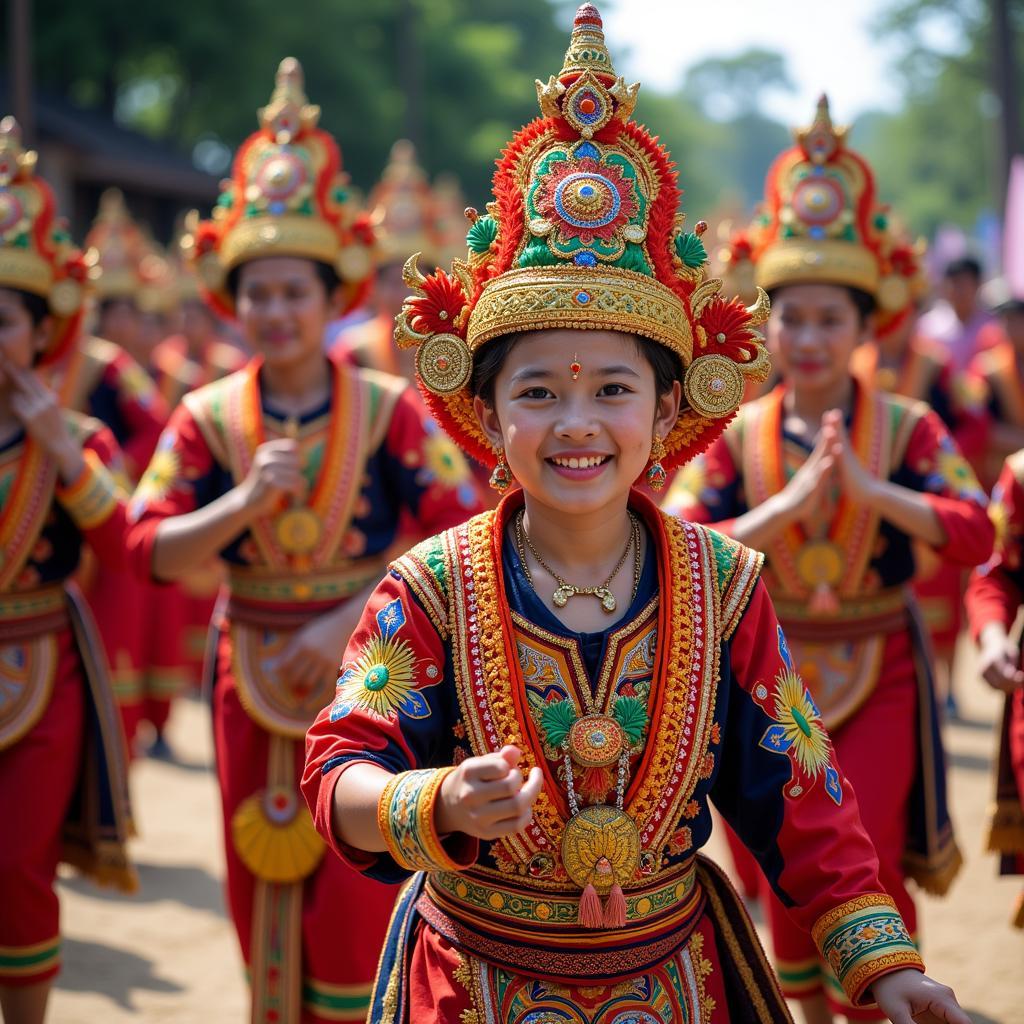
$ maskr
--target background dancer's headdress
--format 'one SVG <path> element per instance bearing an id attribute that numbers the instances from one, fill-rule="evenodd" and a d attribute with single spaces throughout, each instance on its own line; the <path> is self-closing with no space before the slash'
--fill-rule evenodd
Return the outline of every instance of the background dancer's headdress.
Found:
<path id="1" fill-rule="evenodd" d="M 201 221 L 195 211 L 189 215 L 181 249 L 196 265 L 208 299 L 222 312 L 232 314 L 234 303 L 226 282 L 231 271 L 245 262 L 268 256 L 296 256 L 323 263 L 334 268 L 346 290 L 343 312 L 355 307 L 364 297 L 372 275 L 372 231 L 365 216 L 356 214 L 348 189 L 348 177 L 343 173 L 340 151 L 332 135 L 317 127 L 321 108 L 307 103 L 301 65 L 292 57 L 280 63 L 270 104 L 259 110 L 260 128 L 242 144 L 235 156 L 231 178 L 224 182 L 211 219 Z"/>
<path id="2" fill-rule="evenodd" d="M 402 139 L 395 142 L 391 150 L 389 162 L 369 197 L 368 205 L 376 243 L 375 250 L 379 264 L 404 263 L 411 252 L 420 252 L 424 260 L 432 265 L 439 256 L 441 240 L 438 228 L 435 200 L 425 172 L 418 163 L 414 146 L 410 141 Z"/>
<path id="3" fill-rule="evenodd" d="M 762 207 L 751 226 L 732 238 L 728 253 L 729 274 L 740 282 L 752 276 L 756 285 L 769 291 L 788 284 L 825 283 L 857 288 L 875 299 L 883 321 L 907 309 L 909 280 L 901 244 L 891 234 L 887 209 L 878 205 L 873 170 L 864 158 L 846 146 L 847 128 L 833 125 L 826 96 L 821 96 L 812 125 L 793 132 L 797 144 L 779 155 L 768 170 Z"/>
<path id="4" fill-rule="evenodd" d="M 0 123 L 0 286 L 30 293 L 46 299 L 55 323 L 47 348 L 41 360 L 48 363 L 58 360 L 77 337 L 85 307 L 89 267 L 83 252 L 73 244 L 64 224 L 57 218 L 55 198 L 49 185 L 35 174 L 37 153 L 23 148 L 20 129 L 14 117 L 5 117 Z"/>
<path id="5" fill-rule="evenodd" d="M 451 272 L 421 273 L 414 255 L 406 265 L 406 282 L 415 289 L 396 321 L 395 341 L 402 347 L 416 346 L 420 386 L 436 417 L 462 446 L 484 463 L 494 466 L 495 458 L 473 413 L 469 384 L 474 356 L 491 340 L 513 333 L 559 327 L 629 331 L 661 344 L 677 354 L 686 370 L 684 408 L 666 443 L 665 466 L 682 463 L 704 449 L 722 431 L 740 403 L 746 378 L 764 379 L 769 361 L 755 329 L 768 315 L 767 297 L 761 294 L 752 308 L 720 297 L 721 281 L 705 279 L 707 258 L 701 238 L 704 224 L 684 232 L 676 172 L 670 156 L 644 127 L 630 120 L 639 88 L 615 75 L 597 8 L 587 3 L 579 8 L 561 74 L 536 85 L 542 116 L 517 132 L 500 158 L 493 181 L 494 198 L 483 217 L 469 210 L 468 258 L 453 262 Z M 572 347 L 585 360 L 586 338 L 576 338 Z"/>

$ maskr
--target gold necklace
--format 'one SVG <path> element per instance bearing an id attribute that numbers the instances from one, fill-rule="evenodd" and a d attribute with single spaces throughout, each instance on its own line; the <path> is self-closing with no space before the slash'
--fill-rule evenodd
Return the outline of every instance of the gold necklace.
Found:
<path id="1" fill-rule="evenodd" d="M 632 595 L 634 600 L 638 590 L 642 567 L 640 553 L 640 531 L 639 522 L 632 512 L 628 513 L 630 521 L 630 534 L 625 548 L 618 562 L 610 574 L 600 586 L 577 586 L 569 583 L 546 563 L 523 528 L 525 510 L 521 510 L 515 521 L 515 538 L 520 561 L 529 584 L 536 589 L 525 555 L 524 542 L 540 566 L 554 578 L 558 586 L 551 599 L 556 607 L 563 609 L 571 597 L 579 595 L 593 596 L 599 599 L 605 612 L 611 614 L 617 610 L 617 601 L 610 589 L 611 584 L 625 563 L 631 549 L 634 549 L 634 575 Z"/>

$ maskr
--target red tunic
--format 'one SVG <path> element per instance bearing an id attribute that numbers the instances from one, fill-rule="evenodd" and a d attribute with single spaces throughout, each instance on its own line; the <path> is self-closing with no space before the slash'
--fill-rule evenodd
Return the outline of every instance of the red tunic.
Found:
<path id="1" fill-rule="evenodd" d="M 1008 458 L 993 491 L 990 514 L 996 527 L 996 548 L 991 560 L 973 574 L 966 594 L 967 612 L 972 634 L 977 642 L 985 625 L 997 621 L 1010 633 L 1024 599 L 1024 454 L 1023 450 Z M 1024 688 L 1006 696 L 1002 725 L 1000 748 L 997 764 L 996 799 L 989 831 L 988 848 L 1001 854 L 1001 872 L 1005 874 L 1024 874 Z M 1024 927 L 1023 910 L 1017 917 L 1018 926 Z"/>
<path id="2" fill-rule="evenodd" d="M 185 685 L 181 638 L 184 620 L 173 592 L 136 579 L 130 571 L 114 569 L 102 559 L 85 567 L 80 580 L 100 628 L 130 749 L 139 723 L 149 717 L 159 726 L 167 716 L 170 697 Z M 108 426 L 125 455 L 123 487 L 130 493 L 153 452 L 169 410 L 147 373 L 127 352 L 107 341 L 93 337 L 86 339 L 54 373 L 64 406 L 95 417 Z"/>
<path id="3" fill-rule="evenodd" d="M 230 908 L 253 988 L 253 1021 L 297 1020 L 301 995 L 303 1020 L 361 1020 L 365 1015 L 370 987 L 393 898 L 390 889 L 354 875 L 333 858 L 324 858 L 304 809 L 298 814 L 297 782 L 303 761 L 301 737 L 332 691 L 302 692 L 276 677 L 273 663 L 296 629 L 333 610 L 377 578 L 408 512 L 424 532 L 460 520 L 480 506 L 461 453 L 423 414 L 413 394 L 397 379 L 333 362 L 330 404 L 290 424 L 262 399 L 257 359 L 243 370 L 188 395 L 173 414 L 133 500 L 129 546 L 139 572 L 149 572 L 152 546 L 161 521 L 202 507 L 234 488 L 243 478 L 262 439 L 296 435 L 311 488 L 306 502 L 257 521 L 220 553 L 227 568 L 226 611 L 219 628 L 213 703 L 218 776 L 221 788 Z M 302 527 L 298 549 L 289 539 L 296 521 Z M 345 929 L 338 931 L 339 912 L 345 914 Z"/>
<path id="4" fill-rule="evenodd" d="M 122 740 L 101 650 L 85 608 L 63 587 L 77 566 L 82 545 L 87 542 L 112 566 L 124 562 L 125 513 L 109 470 L 119 470 L 120 455 L 111 434 L 96 421 L 67 412 L 69 426 L 82 443 L 87 467 L 71 486 L 58 485 L 56 467 L 36 443 L 20 434 L 0 450 L 0 633 L 0 828 L 0 985 L 28 985 L 46 980 L 60 970 L 59 907 L 54 885 L 57 863 L 64 859 L 102 880 L 131 888 L 135 881 L 123 850 L 129 821 Z M 105 799 L 109 816 L 100 809 Z"/>
<path id="5" fill-rule="evenodd" d="M 786 1008 L 738 898 L 698 853 L 711 833 L 711 800 L 755 852 L 775 891 L 801 925 L 814 932 L 855 1002 L 885 971 L 921 965 L 889 897 L 881 895 L 876 857 L 859 820 L 856 796 L 837 766 L 817 709 L 799 678 L 767 593 L 757 578 L 761 556 L 704 528 L 663 516 L 637 492 L 631 502 L 648 532 L 648 555 L 634 601 L 605 632 L 583 635 L 568 631 L 546 610 L 527 581 L 507 529 L 523 498 L 512 494 L 496 510 L 422 544 L 392 564 L 370 601 L 348 648 L 334 702 L 309 730 L 303 788 L 319 832 L 340 856 L 371 877 L 397 881 L 420 869 L 400 901 L 378 976 L 374 1019 L 398 1024 L 569 1020 L 597 1024 L 637 1019 L 652 1024 L 787 1021 Z M 338 842 L 331 825 L 335 786 L 348 767 L 364 761 L 396 773 L 425 772 L 497 750 L 509 742 L 523 750 L 523 770 L 539 765 L 545 780 L 527 829 L 492 842 L 456 836 L 442 846 L 424 834 L 424 825 L 395 819 L 389 853 L 367 853 Z M 573 760 L 573 741 L 554 737 L 550 723 L 598 722 L 602 741 L 627 705 L 633 728 L 616 770 L 584 772 Z M 602 858 L 622 892 L 623 919 L 586 920 L 584 883 L 597 869 Z M 861 929 L 870 919 L 873 949 L 861 942 Z M 570 771 L 575 782 L 579 813 L 568 794 Z M 595 812 L 605 829 L 585 824 Z"/>
<path id="6" fill-rule="evenodd" d="M 909 537 L 888 522 L 839 496 L 831 522 L 792 526 L 768 546 L 764 577 L 800 669 L 831 733 L 843 767 L 861 798 L 865 825 L 880 855 L 880 876 L 912 931 L 917 926 L 914 905 L 905 883 L 908 874 L 931 891 L 945 891 L 960 862 L 949 824 L 916 810 L 944 803 L 944 769 L 934 713 L 930 678 L 919 677 L 916 666 L 921 637 L 905 587 L 915 574 L 914 548 Z M 948 541 L 936 555 L 950 563 L 970 567 L 984 560 L 991 549 L 992 529 L 985 512 L 985 496 L 944 425 L 926 405 L 857 387 L 850 438 L 867 471 L 922 493 L 941 522 Z M 808 455 L 808 447 L 783 435 L 782 388 L 742 409 L 737 420 L 706 454 L 682 470 L 666 502 L 666 509 L 729 532 L 730 522 L 781 489 Z M 810 995 L 830 983 L 807 932 L 789 918 L 773 897 L 768 903 L 777 963 L 787 996 Z M 859 1015 L 837 999 L 836 1012 Z M 923 751 L 937 744 L 937 758 L 929 760 Z"/>
<path id="7" fill-rule="evenodd" d="M 979 389 L 956 385 L 951 357 L 947 347 L 917 335 L 909 340 L 898 366 L 879 366 L 878 346 L 870 342 L 857 347 L 851 360 L 851 370 L 866 387 L 883 389 L 906 398 L 926 402 L 940 417 L 968 461 L 977 466 L 984 454 L 988 436 L 988 421 Z M 925 544 L 916 543 L 915 550 L 916 571 L 913 588 L 938 656 L 950 664 L 962 625 L 963 593 L 967 577 L 961 565 L 944 562 Z"/>

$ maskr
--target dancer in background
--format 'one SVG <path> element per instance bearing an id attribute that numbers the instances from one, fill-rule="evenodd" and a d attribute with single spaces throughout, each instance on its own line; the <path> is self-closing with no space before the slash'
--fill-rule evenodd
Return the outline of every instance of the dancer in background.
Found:
<path id="1" fill-rule="evenodd" d="M 37 371 L 79 341 L 88 269 L 85 259 L 56 222 L 56 201 L 47 183 L 35 175 L 36 153 L 22 149 L 20 129 L 12 117 L 0 121 L 0 209 L 5 210 L 0 236 L 0 622 L 0 868 L 0 1015 L 7 1024 L 41 1024 L 60 961 L 59 907 L 55 884 L 58 861 L 68 862 L 103 883 L 133 890 L 137 882 L 124 850 L 130 822 L 123 741 L 102 648 L 87 608 L 69 582 L 86 542 L 112 565 L 124 560 L 125 509 L 114 480 L 120 456 L 112 435 L 96 420 L 63 410 Z"/>
<path id="2" fill-rule="evenodd" d="M 698 236 L 682 229 L 676 174 L 670 156 L 631 115 L 639 89 L 616 77 L 595 6 L 580 7 L 563 69 L 538 87 L 541 116 L 516 133 L 499 160 L 488 215 L 475 217 L 468 239 L 474 263 L 427 275 L 408 267 L 418 294 L 406 301 L 396 337 L 415 350 L 421 387 L 436 416 L 466 449 L 491 465 L 497 487 L 521 483 L 496 509 L 423 543 L 394 562 L 373 593 L 347 650 L 335 697 L 308 733 L 304 791 L 320 834 L 339 856 L 370 877 L 397 882 L 416 872 L 400 898 L 379 971 L 373 1021 L 510 1024 L 523 1021 L 780 1022 L 790 1017 L 747 915 L 723 874 L 696 853 L 709 839 L 711 798 L 757 854 L 779 897 L 819 941 L 857 1004 L 875 1000 L 899 1022 L 929 1008 L 955 1024 L 969 1022 L 950 992 L 928 979 L 899 914 L 878 880 L 875 855 L 815 707 L 800 680 L 759 574 L 761 556 L 711 531 L 662 514 L 633 484 L 662 485 L 669 470 L 712 443 L 739 406 L 746 376 L 763 377 L 769 365 L 755 328 L 768 312 L 764 295 L 751 310 L 720 295 Z"/>
<path id="3" fill-rule="evenodd" d="M 894 225 L 890 216 L 889 225 L 881 237 L 881 259 L 886 295 L 874 317 L 873 336 L 854 350 L 850 368 L 865 389 L 880 388 L 909 399 L 926 402 L 941 419 L 965 457 L 975 467 L 982 461 L 988 438 L 988 423 L 979 388 L 965 386 L 962 374 L 954 374 L 952 357 L 946 347 L 923 337 L 918 330 L 918 309 L 928 290 L 923 264 L 925 253 L 923 241 L 915 243 Z M 956 713 L 951 673 L 957 639 L 963 624 L 963 598 L 967 575 L 962 565 L 941 560 L 929 544 L 914 543 L 915 576 L 913 585 L 924 620 L 932 640 L 938 689 L 949 712 Z"/>
<path id="4" fill-rule="evenodd" d="M 259 112 L 259 129 L 241 146 L 212 221 L 191 220 L 189 250 L 218 309 L 234 316 L 256 356 L 240 371 L 187 395 L 175 411 L 133 499 L 130 547 L 140 573 L 162 580 L 178 578 L 218 555 L 227 566 L 226 609 L 220 622 L 212 687 L 216 758 L 222 801 L 230 910 L 247 967 L 255 1022 L 363 1020 L 394 891 L 358 876 L 325 852 L 297 791 L 306 729 L 334 689 L 338 661 L 407 512 L 423 535 L 460 521 L 482 507 L 465 462 L 447 436 L 427 429 L 419 401 L 397 377 L 355 368 L 344 357 L 324 356 L 327 323 L 362 301 L 372 276 L 370 228 L 351 211 L 338 149 L 332 136 L 318 127 L 319 109 L 306 101 L 299 62 L 289 59 L 281 63 L 270 104 Z"/>
<path id="5" fill-rule="evenodd" d="M 970 568 L 989 557 L 993 536 L 984 493 L 942 421 L 925 404 L 863 387 L 848 371 L 853 350 L 871 337 L 875 307 L 894 308 L 893 270 L 886 261 L 885 217 L 876 207 L 874 177 L 866 161 L 846 146 L 845 131 L 833 125 L 824 97 L 812 126 L 796 133 L 797 145 L 778 156 L 768 173 L 764 206 L 741 248 L 754 265 L 755 280 L 773 296 L 766 338 L 782 383 L 770 395 L 742 407 L 736 421 L 713 445 L 665 506 L 766 552 L 765 578 L 799 671 L 834 741 L 840 763 L 856 791 L 865 826 L 879 854 L 881 885 L 891 894 L 913 935 L 917 916 L 906 882 L 910 877 L 929 892 L 946 891 L 961 864 L 945 802 L 945 771 L 925 635 L 907 588 L 915 576 L 913 542 L 927 543 L 945 561 Z M 808 929 L 788 913 L 782 901 L 766 891 L 776 965 L 787 997 L 800 1000 L 807 1022 L 819 1024 L 840 1013 L 855 1019 L 878 1019 L 872 1011 L 852 1006 Z"/>
<path id="6" fill-rule="evenodd" d="M 1024 449 L 1007 459 L 993 491 L 989 512 L 996 527 L 996 546 L 992 559 L 973 574 L 967 592 L 966 603 L 971 632 L 979 648 L 978 668 L 988 685 L 1005 693 L 997 762 L 996 799 L 987 841 L 988 849 L 1000 854 L 1000 874 L 1024 875 L 1024 676 L 1019 639 L 1010 637 L 1024 598 Z M 1012 919 L 1015 926 L 1024 929 L 1024 892 L 1019 895 Z"/>

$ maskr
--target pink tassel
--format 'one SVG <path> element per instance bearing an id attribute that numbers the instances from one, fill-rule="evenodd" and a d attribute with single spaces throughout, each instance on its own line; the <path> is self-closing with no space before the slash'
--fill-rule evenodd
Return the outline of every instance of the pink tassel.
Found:
<path id="1" fill-rule="evenodd" d="M 621 928 L 626 925 L 627 909 L 623 891 L 619 884 L 615 883 L 612 887 L 605 905 L 604 916 L 604 928 Z"/>
<path id="2" fill-rule="evenodd" d="M 603 918 L 601 902 L 594 885 L 588 883 L 584 889 L 580 899 L 579 910 L 579 924 L 584 928 L 595 930 L 603 928 Z"/>
<path id="3" fill-rule="evenodd" d="M 837 596 L 829 585 L 822 583 L 816 587 L 808 604 L 808 608 L 811 613 L 821 615 L 836 615 L 841 610 Z"/>

